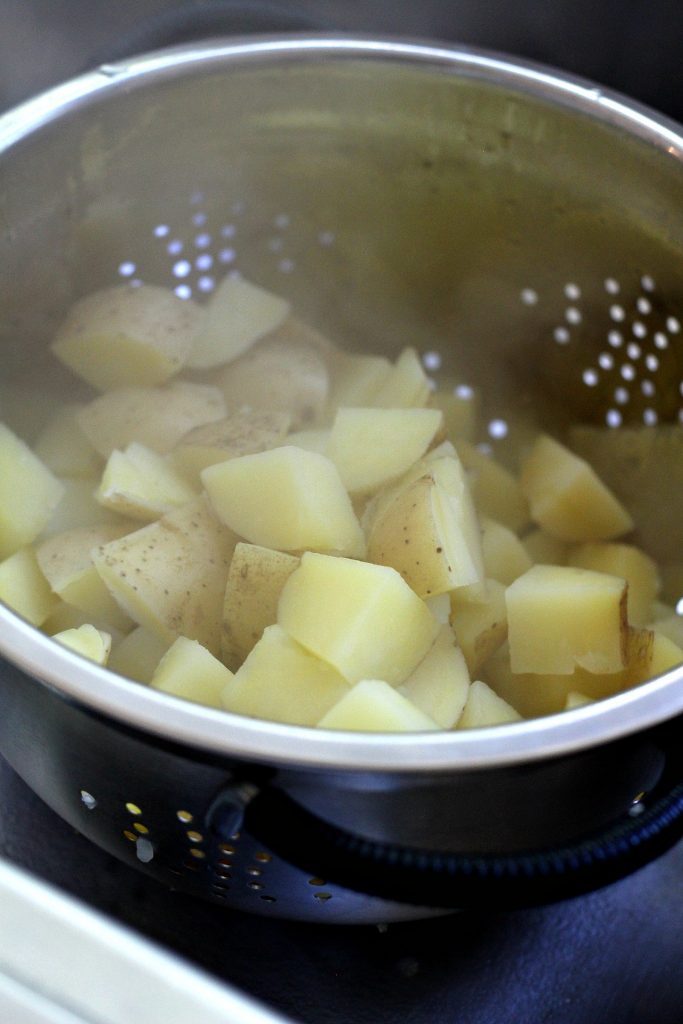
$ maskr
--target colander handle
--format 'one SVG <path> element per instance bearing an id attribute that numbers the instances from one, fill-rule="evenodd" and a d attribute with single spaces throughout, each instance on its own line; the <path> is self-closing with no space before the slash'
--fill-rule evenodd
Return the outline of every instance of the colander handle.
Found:
<path id="1" fill-rule="evenodd" d="M 421 906 L 464 909 L 474 908 L 513 909 L 546 904 L 588 893 L 623 878 L 663 854 L 683 837 L 683 781 L 668 788 L 659 785 L 637 815 L 632 809 L 628 815 L 605 830 L 564 846 L 504 855 L 485 853 L 466 854 L 430 851 L 371 840 L 342 829 L 315 816 L 280 789 L 266 786 L 250 799 L 244 810 L 244 828 L 280 858 L 333 884 L 387 900 Z"/>

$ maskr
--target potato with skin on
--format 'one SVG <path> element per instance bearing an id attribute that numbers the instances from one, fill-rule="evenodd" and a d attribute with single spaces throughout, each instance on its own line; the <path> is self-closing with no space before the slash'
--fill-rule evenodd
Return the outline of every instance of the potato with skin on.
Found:
<path id="1" fill-rule="evenodd" d="M 479 514 L 495 519 L 516 533 L 529 523 L 530 519 L 529 505 L 519 481 L 511 472 L 491 457 L 478 450 L 475 446 L 464 440 L 455 439 L 455 448 L 463 465 L 471 474 L 471 489 L 474 502 Z"/>
<path id="2" fill-rule="evenodd" d="M 226 685 L 234 678 L 232 672 L 198 642 L 183 636 L 179 636 L 161 658 L 151 678 L 150 686 L 167 694 L 178 697 L 213 708 L 221 708 L 221 695 Z"/>
<path id="3" fill-rule="evenodd" d="M 5 425 L 0 422 L 0 559 L 4 559 L 35 540 L 47 524 L 64 493 L 64 486 L 43 464 L 25 443 Z"/>
<path id="4" fill-rule="evenodd" d="M 631 531 L 634 525 L 630 515 L 613 494 L 602 482 L 589 464 L 549 436 L 541 434 L 523 464 L 520 480 L 522 489 L 529 502 L 533 521 L 547 532 L 561 540 L 572 542 L 610 540 Z"/>
<path id="5" fill-rule="evenodd" d="M 152 385 L 162 383 L 179 371 L 187 361 L 204 317 L 203 309 L 190 300 L 181 300 L 170 289 L 144 284 L 138 287 L 125 284 L 101 290 L 86 296 L 73 305 L 52 344 L 52 352 L 69 368 L 97 390 L 105 391 L 130 385 Z"/>
<path id="6" fill-rule="evenodd" d="M 168 643 L 157 635 L 141 626 L 137 626 L 129 633 L 119 641 L 114 643 L 108 662 L 108 668 L 122 676 L 147 684 L 151 682 L 152 677 L 161 659 L 168 649 Z"/>
<path id="7" fill-rule="evenodd" d="M 275 624 L 280 593 L 290 575 L 299 565 L 299 558 L 290 554 L 256 545 L 241 542 L 236 545 L 230 566 L 224 598 L 221 655 L 222 659 L 227 666 L 235 671 L 240 666 L 268 626 Z"/>
<path id="8" fill-rule="evenodd" d="M 102 458 L 89 441 L 76 418 L 85 407 L 85 403 L 70 403 L 61 406 L 39 434 L 34 445 L 34 452 L 47 468 L 60 478 L 92 479 L 100 474 L 102 466 Z"/>
<path id="9" fill-rule="evenodd" d="M 576 664 L 595 674 L 619 672 L 626 667 L 628 626 L 627 621 L 627 583 L 619 577 L 580 568 L 536 565 L 507 588 L 506 596 L 511 664 L 513 671 L 543 674 L 573 674 Z"/>
<path id="10" fill-rule="evenodd" d="M 628 617 L 631 624 L 641 626 L 646 624 L 651 618 L 653 604 L 660 589 L 659 572 L 655 561 L 634 545 L 611 543 L 587 543 L 575 546 L 569 550 L 567 564 L 610 574 L 625 579 L 628 584 Z"/>
<path id="11" fill-rule="evenodd" d="M 463 729 L 482 728 L 520 721 L 522 717 L 514 708 L 496 694 L 487 684 L 480 680 L 476 680 L 471 683 L 465 708 L 456 726 L 458 730 Z"/>
<path id="12" fill-rule="evenodd" d="M 219 420 L 194 428 L 179 441 L 172 454 L 173 462 L 190 480 L 199 484 L 201 471 L 209 466 L 242 456 L 270 449 L 284 443 L 292 418 L 286 413 L 238 411 Z"/>
<path id="13" fill-rule="evenodd" d="M 0 563 L 0 600 L 32 624 L 39 627 L 57 608 L 59 600 L 52 591 L 38 564 L 35 552 L 30 546 L 21 549 Z"/>
<path id="14" fill-rule="evenodd" d="M 203 321 L 195 335 L 187 363 L 192 369 L 205 369 L 219 366 L 234 360 L 260 339 L 283 324 L 290 312 L 290 304 L 283 298 L 241 278 L 226 277 L 215 290 L 204 309 Z"/>
<path id="15" fill-rule="evenodd" d="M 106 460 L 115 449 L 124 449 L 132 442 L 143 444 L 160 454 L 168 454 L 192 428 L 226 417 L 226 409 L 223 395 L 216 387 L 179 380 L 162 387 L 149 387 L 131 386 L 110 391 L 91 402 L 77 416 L 77 421 L 96 450 Z"/>
<path id="16" fill-rule="evenodd" d="M 238 539 L 236 535 L 218 521 L 203 496 L 149 525 L 100 547 L 93 554 L 94 564 L 105 585 L 118 603 L 135 622 L 156 633 L 170 645 L 180 635 L 198 641 L 217 657 L 220 653 L 222 606 L 231 557 Z"/>
<path id="17" fill-rule="evenodd" d="M 253 544 L 285 551 L 311 550 L 344 554 L 354 557 L 363 557 L 365 549 L 365 540 L 348 495 L 333 463 L 324 456 L 292 446 L 283 446 L 271 450 L 230 460 L 203 470 L 200 477 L 217 517 L 243 538 Z"/>
<path id="18" fill-rule="evenodd" d="M 344 677 L 330 665 L 301 646 L 278 625 L 267 627 L 243 664 L 223 690 L 222 705 L 226 711 L 294 725 L 314 725 L 350 688 Z"/>
<path id="19" fill-rule="evenodd" d="M 485 517 L 481 517 L 482 536 L 481 541 L 484 566 L 487 577 L 508 585 L 529 569 L 533 563 L 524 546 L 515 533 L 501 523 Z"/>
<path id="20" fill-rule="evenodd" d="M 92 624 L 85 624 L 80 627 L 63 631 L 54 635 L 52 639 L 78 654 L 103 666 L 106 665 L 111 647 L 111 636 L 106 632 L 98 630 Z"/>
<path id="21" fill-rule="evenodd" d="M 450 622 L 465 659 L 471 677 L 475 675 L 479 669 L 506 639 L 508 631 L 507 614 L 504 585 L 493 579 L 487 579 L 482 593 L 473 594 L 455 590 L 451 595 L 451 609 Z"/>
<path id="22" fill-rule="evenodd" d="M 278 623 L 296 640 L 319 657 L 329 662 L 352 684 L 366 678 L 381 678 L 393 685 L 402 683 L 420 662 L 435 639 L 439 626 L 429 610 L 394 569 L 349 559 L 307 552 L 302 555 L 300 565 L 291 575 L 283 588 L 278 605 Z"/>
<path id="23" fill-rule="evenodd" d="M 319 728 L 326 729 L 369 732 L 427 732 L 436 730 L 440 727 L 427 715 L 397 690 L 381 680 L 363 680 L 351 688 L 317 723 Z"/>
<path id="24" fill-rule="evenodd" d="M 101 506 L 121 515 L 145 522 L 150 522 L 192 500 L 198 493 L 173 467 L 167 459 L 141 444 L 132 441 L 124 451 L 115 450 L 109 457 L 95 496 Z"/>
<path id="25" fill-rule="evenodd" d="M 452 629 L 449 625 L 443 625 L 432 646 L 420 663 L 404 683 L 398 687 L 398 691 L 432 719 L 442 729 L 451 729 L 460 718 L 466 702 L 470 683 L 470 677 L 463 654 L 458 645 Z"/>

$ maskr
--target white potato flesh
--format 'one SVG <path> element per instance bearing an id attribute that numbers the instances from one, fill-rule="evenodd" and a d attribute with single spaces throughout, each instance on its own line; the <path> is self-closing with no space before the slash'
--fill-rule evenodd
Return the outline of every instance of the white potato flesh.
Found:
<path id="1" fill-rule="evenodd" d="M 59 600 L 52 591 L 38 564 L 35 552 L 31 547 L 21 549 L 0 563 L 0 599 L 34 626 L 41 626 L 57 607 Z"/>
<path id="2" fill-rule="evenodd" d="M 516 477 L 496 460 L 480 451 L 472 444 L 456 439 L 455 445 L 458 455 L 464 466 L 471 474 L 471 488 L 474 502 L 478 512 L 500 522 L 515 532 L 519 532 L 530 520 L 529 504 Z"/>
<path id="3" fill-rule="evenodd" d="M 264 452 L 230 460 L 203 470 L 201 478 L 211 503 L 219 519 L 247 541 L 266 547 L 288 551 L 312 550 L 362 556 L 365 548 L 365 540 L 350 500 L 334 464 L 324 456 L 292 446 L 284 446 Z"/>
<path id="4" fill-rule="evenodd" d="M 422 659 L 435 639 L 439 626 L 429 610 L 394 569 L 353 560 L 306 552 L 283 588 L 278 605 L 278 623 L 302 645 L 331 664 L 352 684 L 367 678 L 383 679 L 393 685 L 403 682 Z"/>
<path id="5" fill-rule="evenodd" d="M 204 316 L 202 309 L 192 302 L 179 299 L 172 290 L 151 285 L 133 286 L 126 284 L 95 292 L 76 302 L 58 331 L 52 346 L 53 353 L 74 372 L 98 390 L 105 391 L 130 385 L 150 385 L 162 383 L 179 371 L 187 360 Z"/>
<path id="6" fill-rule="evenodd" d="M 231 362 L 252 346 L 257 341 L 282 324 L 290 313 L 290 305 L 286 300 L 242 278 L 226 277 L 216 289 L 205 307 L 202 324 L 193 341 L 192 350 L 187 361 L 190 368 L 205 369 Z"/>
<path id="7" fill-rule="evenodd" d="M 432 646 L 420 663 L 403 684 L 397 690 L 432 719 L 442 729 L 451 729 L 460 718 L 466 702 L 470 683 L 470 675 L 462 652 L 458 646 L 453 630 L 448 624 L 440 629 Z"/>
<path id="8" fill-rule="evenodd" d="M 410 347 L 402 351 L 388 375 L 376 391 L 371 404 L 376 407 L 389 408 L 402 408 L 421 407 L 427 405 L 431 394 L 431 387 L 416 351 Z"/>
<path id="9" fill-rule="evenodd" d="M 613 543 L 592 543 L 575 546 L 569 550 L 567 564 L 610 574 L 625 579 L 628 584 L 628 619 L 632 625 L 644 626 L 652 617 L 652 608 L 660 588 L 659 572 L 656 563 L 642 551 L 633 545 Z"/>
<path id="10" fill-rule="evenodd" d="M 439 728 L 433 720 L 403 695 L 382 680 L 363 680 L 349 690 L 318 722 L 319 728 L 326 729 L 373 732 L 420 732 L 433 731 Z"/>
<path id="11" fill-rule="evenodd" d="M 157 635 L 141 626 L 137 626 L 127 635 L 113 645 L 108 664 L 109 669 L 125 677 L 144 683 L 149 684 L 156 669 L 161 659 L 168 649 L 168 643 Z"/>
<path id="12" fill-rule="evenodd" d="M 141 444 L 132 441 L 124 452 L 116 450 L 109 457 L 95 496 L 101 506 L 125 516 L 146 522 L 152 521 L 197 497 L 197 492 L 169 463 L 167 459 Z"/>
<path id="13" fill-rule="evenodd" d="M 34 445 L 34 452 L 48 468 L 59 478 L 83 478 L 90 479 L 99 475 L 102 465 L 102 458 L 89 441 L 78 422 L 77 417 L 84 407 L 84 403 L 67 403 L 61 406 L 39 434 Z"/>
<path id="14" fill-rule="evenodd" d="M 291 417 L 286 413 L 265 413 L 241 411 L 211 423 L 193 429 L 181 439 L 172 454 L 174 464 L 194 482 L 199 483 L 200 472 L 209 466 L 234 458 L 270 449 L 283 443 L 290 425 Z"/>
<path id="15" fill-rule="evenodd" d="M 151 687 L 168 694 L 211 707 L 221 708 L 221 695 L 225 687 L 233 678 L 232 672 L 199 643 L 181 635 L 162 656 L 152 676 L 150 683 Z"/>
<path id="16" fill-rule="evenodd" d="M 30 543 L 41 533 L 64 494 L 64 488 L 62 484 L 21 439 L 6 426 L 0 422 L 0 559 L 4 559 Z"/>
<path id="17" fill-rule="evenodd" d="M 451 608 L 449 593 L 443 593 L 435 596 L 424 598 L 425 603 L 434 617 L 440 625 L 445 625 L 449 623 Z"/>
<path id="18" fill-rule="evenodd" d="M 481 541 L 484 566 L 487 577 L 508 585 L 530 568 L 533 562 L 521 541 L 514 532 L 503 524 L 482 516 L 481 520 L 482 534 Z"/>
<path id="19" fill-rule="evenodd" d="M 475 674 L 481 666 L 505 640 L 508 632 L 505 587 L 496 580 L 487 579 L 483 588 L 474 595 L 460 591 L 454 591 L 451 595 L 451 611 L 450 622 L 455 634 L 457 642 L 462 651 L 471 677 Z"/>
<path id="20" fill-rule="evenodd" d="M 84 657 L 102 666 L 106 665 L 111 647 L 111 637 L 108 633 L 99 630 L 90 624 L 85 624 L 77 628 L 68 629 L 53 636 L 54 640 Z"/>
<path id="21" fill-rule="evenodd" d="M 463 713 L 457 725 L 457 729 L 481 728 L 521 721 L 521 715 L 482 681 L 474 680 L 469 688 L 468 697 Z"/>

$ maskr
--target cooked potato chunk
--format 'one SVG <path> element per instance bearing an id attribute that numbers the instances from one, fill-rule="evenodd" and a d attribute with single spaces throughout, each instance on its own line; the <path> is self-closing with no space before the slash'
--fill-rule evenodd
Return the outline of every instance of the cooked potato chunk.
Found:
<path id="1" fill-rule="evenodd" d="M 330 709 L 318 723 L 319 727 L 324 729 L 347 730 L 371 732 L 419 732 L 438 730 L 437 724 L 403 695 L 382 680 L 363 680 L 353 687 Z"/>
<path id="2" fill-rule="evenodd" d="M 108 633 L 99 630 L 90 624 L 85 624 L 77 628 L 66 630 L 53 636 L 54 640 L 100 665 L 106 665 L 111 647 L 111 637 Z"/>
<path id="3" fill-rule="evenodd" d="M 233 679 L 233 673 L 197 641 L 179 636 L 162 657 L 151 679 L 151 686 L 166 693 L 215 708 L 221 708 L 221 695 L 226 685 Z"/>
<path id="4" fill-rule="evenodd" d="M 133 519 L 150 522 L 193 499 L 198 494 L 173 468 L 166 459 L 143 445 L 132 441 L 124 452 L 116 450 L 110 455 L 96 494 L 97 501 L 106 508 Z"/>
<path id="5" fill-rule="evenodd" d="M 289 314 L 290 306 L 286 300 L 241 278 L 226 277 L 214 292 L 204 311 L 204 319 L 195 337 L 187 364 L 193 368 L 205 369 L 231 362 L 253 345 L 259 339 L 281 325 Z"/>
<path id="6" fill-rule="evenodd" d="M 334 364 L 334 372 L 330 384 L 329 405 L 333 412 L 339 407 L 362 407 L 373 406 L 373 401 L 383 383 L 390 377 L 393 367 L 387 358 L 379 356 L 338 352 Z"/>
<path id="7" fill-rule="evenodd" d="M 258 413 L 242 411 L 193 429 L 181 439 L 173 452 L 173 462 L 194 481 L 199 482 L 200 472 L 209 466 L 248 454 L 254 454 L 280 445 L 284 440 L 290 425 L 290 416 L 286 413 Z"/>
<path id="8" fill-rule="evenodd" d="M 581 707 L 594 702 L 593 699 L 583 694 L 576 691 L 571 691 L 567 696 L 565 706 L 565 710 L 569 711 L 575 708 Z"/>
<path id="9" fill-rule="evenodd" d="M 33 453 L 29 447 L 6 426 L 0 422 L 0 559 L 4 559 L 30 543 L 41 533 L 64 494 L 64 487 Z"/>
<path id="10" fill-rule="evenodd" d="M 626 580 L 628 584 L 628 614 L 629 622 L 635 625 L 644 625 L 651 619 L 653 603 L 660 589 L 659 573 L 655 562 L 643 552 L 633 545 L 610 543 L 595 543 L 579 545 L 569 550 L 567 564 L 617 576 Z"/>
<path id="11" fill-rule="evenodd" d="M 457 726 L 458 729 L 465 729 L 487 727 L 518 721 L 522 718 L 517 711 L 501 698 L 483 682 L 475 679 L 470 686 L 466 705 Z"/>
<path id="12" fill-rule="evenodd" d="M 376 407 L 389 408 L 400 408 L 421 407 L 426 405 L 431 395 L 431 387 L 415 349 L 407 348 L 402 351 L 388 375 L 380 385 L 373 398 L 371 404 Z"/>
<path id="13" fill-rule="evenodd" d="M 77 421 L 77 416 L 84 408 L 83 403 L 67 403 L 60 407 L 43 429 L 36 440 L 34 447 L 34 452 L 48 468 L 59 478 L 83 478 L 90 479 L 99 475 L 102 463 L 102 459 L 90 442 Z"/>
<path id="14" fill-rule="evenodd" d="M 474 675 L 480 667 L 505 640 L 508 632 L 505 587 L 496 580 L 487 579 L 482 593 L 473 594 L 454 591 L 451 595 L 451 612 L 450 621 L 458 643 L 463 653 L 470 675 Z"/>
<path id="15" fill-rule="evenodd" d="M 529 504 L 518 481 L 512 473 L 493 459 L 465 441 L 455 438 L 455 445 L 458 455 L 464 466 L 472 475 L 471 489 L 475 505 L 479 514 L 495 519 L 516 533 L 530 521 Z"/>
<path id="16" fill-rule="evenodd" d="M 34 625 L 39 627 L 56 609 L 59 602 L 40 569 L 33 549 L 28 547 L 19 550 L 0 563 L 0 600 Z"/>
<path id="17" fill-rule="evenodd" d="M 530 568 L 533 563 L 524 546 L 514 532 L 502 524 L 494 520 L 482 517 L 481 521 L 482 531 L 482 551 L 486 576 L 508 585 Z"/>
<path id="18" fill-rule="evenodd" d="M 52 346 L 53 353 L 73 371 L 98 390 L 104 391 L 129 385 L 150 385 L 162 383 L 178 371 L 187 360 L 203 317 L 203 310 L 192 302 L 181 300 L 169 289 L 148 285 L 136 287 L 126 284 L 98 291 L 76 302 L 57 334 Z"/>
<path id="19" fill-rule="evenodd" d="M 461 716 L 467 699 L 470 677 L 463 654 L 457 644 L 453 631 L 448 624 L 440 629 L 432 646 L 418 666 L 397 690 L 431 718 L 440 728 L 451 729 Z"/>
<path id="20" fill-rule="evenodd" d="M 113 645 L 108 664 L 109 669 L 121 675 L 143 683 L 150 683 L 153 675 L 161 659 L 168 649 L 168 643 L 156 634 L 138 625 L 127 635 Z"/>

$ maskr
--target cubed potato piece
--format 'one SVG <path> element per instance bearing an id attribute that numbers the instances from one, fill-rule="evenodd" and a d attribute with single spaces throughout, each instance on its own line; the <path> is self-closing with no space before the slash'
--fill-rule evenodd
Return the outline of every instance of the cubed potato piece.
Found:
<path id="1" fill-rule="evenodd" d="M 91 479 L 101 474 L 102 458 L 89 441 L 77 420 L 77 416 L 85 407 L 83 403 L 67 403 L 62 405 L 42 430 L 35 442 L 34 451 L 46 467 L 58 477 Z"/>
<path id="2" fill-rule="evenodd" d="M 40 626 L 57 608 L 59 600 L 53 592 L 39 567 L 35 552 L 31 547 L 21 549 L 0 563 L 0 599 L 16 612 L 35 626 Z"/>
<path id="3" fill-rule="evenodd" d="M 149 684 L 160 661 L 168 649 L 168 643 L 156 634 L 138 625 L 129 634 L 113 645 L 108 664 L 108 668 L 122 676 L 135 680 L 142 683 Z"/>
<path id="4" fill-rule="evenodd" d="M 495 519 L 517 533 L 528 524 L 530 517 L 529 504 L 516 477 L 508 470 L 490 456 L 463 440 L 456 439 L 455 447 L 462 464 L 471 474 L 471 489 L 474 502 L 479 514 Z"/>
<path id="5" fill-rule="evenodd" d="M 521 715 L 482 681 L 476 680 L 471 683 L 466 704 L 456 728 L 461 729 L 481 728 L 505 724 L 521 720 Z"/>
<path id="6" fill-rule="evenodd" d="M 381 356 L 339 352 L 334 362 L 330 385 L 329 406 L 333 417 L 338 407 L 361 407 L 372 406 L 380 387 L 388 380 L 393 368 L 389 360 Z"/>
<path id="7" fill-rule="evenodd" d="M 523 537 L 523 544 L 532 562 L 549 565 L 566 565 L 569 548 L 568 544 L 538 528 L 534 528 Z"/>
<path id="8" fill-rule="evenodd" d="M 123 536 L 130 530 L 130 523 L 124 522 L 117 524 L 106 524 L 76 528 L 48 538 L 39 545 L 36 552 L 39 566 L 54 592 L 64 601 L 88 615 L 90 623 L 106 624 L 107 631 L 114 629 L 125 633 L 132 628 L 131 620 L 113 599 L 95 569 L 92 556 L 93 549 Z"/>
<path id="9" fill-rule="evenodd" d="M 224 709 L 236 713 L 296 725 L 313 726 L 350 688 L 348 682 L 329 664 L 314 655 L 298 643 L 276 624 L 267 627 L 241 667 L 223 691 L 222 700 Z"/>
<path id="10" fill-rule="evenodd" d="M 319 728 L 326 729 L 369 732 L 424 732 L 438 730 L 438 725 L 404 696 L 385 682 L 380 680 L 364 680 L 351 688 L 321 719 L 318 723 Z"/>
<path id="11" fill-rule="evenodd" d="M 191 368 L 204 369 L 214 367 L 233 361 L 266 334 L 281 326 L 289 314 L 290 306 L 287 300 L 241 278 L 226 277 L 216 289 L 204 309 L 205 314 L 200 328 L 195 337 L 188 363 Z"/>
<path id="12" fill-rule="evenodd" d="M 451 595 L 451 614 L 450 619 L 456 638 L 465 658 L 470 676 L 474 676 L 480 667 L 507 638 L 508 627 L 504 585 L 493 579 L 486 579 L 483 591 L 475 596 L 455 590 Z"/>
<path id="13" fill-rule="evenodd" d="M 425 603 L 436 620 L 441 625 L 449 625 L 451 608 L 450 599 L 450 593 L 446 592 L 438 595 L 424 598 Z"/>
<path id="14" fill-rule="evenodd" d="M 479 393 L 474 389 L 468 386 L 455 386 L 452 391 L 436 390 L 431 397 L 431 404 L 441 410 L 444 415 L 445 429 L 447 438 L 453 442 L 458 441 L 472 442 L 476 434 L 480 403 Z"/>
<path id="15" fill-rule="evenodd" d="M 533 562 L 524 546 L 515 533 L 503 524 L 482 516 L 481 520 L 482 534 L 482 551 L 485 571 L 487 577 L 508 585 L 531 568 Z"/>
<path id="16" fill-rule="evenodd" d="M 238 543 L 232 558 L 226 588 L 223 610 L 222 661 L 235 671 L 240 666 L 261 636 L 265 628 L 276 623 L 278 601 L 284 584 L 299 564 L 299 558 L 286 553 L 252 544 Z"/>
<path id="17" fill-rule="evenodd" d="M 203 309 L 192 302 L 179 299 L 172 290 L 152 285 L 133 286 L 125 284 L 94 292 L 75 303 L 54 339 L 51 350 L 65 365 L 98 390 L 105 391 L 130 385 L 150 385 L 162 383 L 176 373 L 186 362 L 203 319 Z"/>
<path id="18" fill-rule="evenodd" d="M 99 478 L 66 478 L 61 481 L 65 491 L 40 536 L 39 540 L 80 527 L 110 524 L 120 521 L 120 517 L 110 510 L 105 508 L 97 501 L 95 494 L 99 485 Z"/>
<path id="19" fill-rule="evenodd" d="M 215 512 L 221 521 L 249 542 L 266 547 L 288 551 L 312 550 L 345 554 L 360 557 L 364 554 L 365 539 L 335 465 L 324 456 L 292 446 L 284 446 L 264 452 L 234 459 L 202 470 L 201 478 Z"/>
<path id="20" fill-rule="evenodd" d="M 284 443 L 291 419 L 288 413 L 249 412 L 241 411 L 211 423 L 195 428 L 181 439 L 173 452 L 173 462 L 193 481 L 199 482 L 200 472 L 209 466 L 245 455 L 267 450 Z"/>
<path id="21" fill-rule="evenodd" d="M 346 489 L 353 495 L 368 494 L 403 475 L 427 450 L 440 427 L 443 417 L 439 410 L 420 408 L 397 409 L 383 408 L 339 408 L 332 427 L 327 454 L 336 465 Z"/>
<path id="22" fill-rule="evenodd" d="M 220 523 L 203 497 L 163 517 L 158 521 L 100 547 L 92 554 L 95 566 L 104 583 L 118 603 L 134 621 L 156 633 L 170 644 L 180 635 L 198 641 L 217 657 L 220 652 L 223 601 L 231 557 L 238 539 L 234 533 Z"/>
<path id="23" fill-rule="evenodd" d="M 587 543 L 570 548 L 566 564 L 609 574 L 625 579 L 628 584 L 628 619 L 633 625 L 643 626 L 650 620 L 652 613 L 652 606 L 660 588 L 659 572 L 656 564 L 650 557 L 633 545 L 610 543 Z"/>
<path id="24" fill-rule="evenodd" d="M 0 559 L 4 559 L 30 543 L 41 533 L 64 494 L 64 488 L 60 481 L 47 469 L 26 444 L 5 425 L 0 422 Z"/>
<path id="25" fill-rule="evenodd" d="M 226 414 L 225 402 L 221 392 L 215 387 L 184 381 L 176 381 L 165 387 L 127 387 L 108 392 L 87 405 L 77 416 L 79 424 L 97 451 L 106 459 L 116 449 L 123 450 L 132 442 L 143 444 L 160 454 L 168 454 L 184 436 L 195 427 L 224 418 Z"/>
<path id="26" fill-rule="evenodd" d="M 54 640 L 84 657 L 102 666 L 106 665 L 111 647 L 111 637 L 108 633 L 99 630 L 90 624 L 85 624 L 77 628 L 68 629 L 53 636 Z"/>
<path id="27" fill-rule="evenodd" d="M 458 646 L 452 629 L 448 624 L 441 627 L 432 646 L 418 666 L 397 690 L 433 720 L 440 728 L 451 729 L 459 719 L 466 703 L 470 681 L 470 677 L 462 651 Z"/>
<path id="28" fill-rule="evenodd" d="M 537 565 L 515 581 L 506 591 L 511 663 L 514 672 L 572 674 L 577 664 L 597 674 L 620 672 L 626 665 L 627 607 L 627 584 L 623 579 L 603 573 L 572 567 L 543 566 Z"/>
<path id="29" fill-rule="evenodd" d="M 327 454 L 330 437 L 331 432 L 329 428 L 319 428 L 291 432 L 284 441 L 285 444 L 302 448 L 309 451 L 313 451 L 325 455 Z"/>
<path id="30" fill-rule="evenodd" d="M 611 491 L 603 484 L 589 464 L 549 436 L 541 434 L 523 465 L 521 476 L 521 487 L 529 502 L 533 520 L 548 533 L 564 541 L 596 541 L 613 539 L 633 529 L 633 520 Z"/>
<path id="31" fill-rule="evenodd" d="M 270 335 L 220 372 L 217 382 L 222 389 L 228 408 L 237 410 L 245 407 L 251 411 L 288 413 L 291 417 L 293 429 L 311 426 L 320 418 L 326 407 L 329 390 L 329 376 L 325 358 L 316 342 L 309 339 L 299 323 L 290 320 L 277 331 Z"/>
<path id="32" fill-rule="evenodd" d="M 567 696 L 565 704 L 565 709 L 567 711 L 593 703 L 593 699 L 583 694 L 576 691 L 571 691 Z"/>
<path id="33" fill-rule="evenodd" d="M 150 683 L 151 687 L 168 694 L 211 707 L 221 708 L 221 695 L 227 684 L 234 678 L 232 672 L 197 641 L 179 636 L 162 657 L 155 670 Z"/>
<path id="34" fill-rule="evenodd" d="M 683 648 L 683 616 L 676 614 L 671 614 L 661 618 L 655 618 L 654 622 L 650 624 L 649 628 L 655 630 L 660 634 L 666 637 L 678 646 Z"/>
<path id="35" fill-rule="evenodd" d="M 374 407 L 389 408 L 400 408 L 421 407 L 427 405 L 431 394 L 431 387 L 416 351 L 412 348 L 407 348 L 402 351 L 388 375 L 376 391 L 371 403 Z"/>
<path id="36" fill-rule="evenodd" d="M 394 569 L 348 559 L 306 552 L 283 588 L 278 605 L 278 623 L 302 645 L 331 664 L 351 683 L 370 678 L 381 678 L 393 685 L 402 683 L 420 662 L 435 639 L 439 627 L 429 610 Z"/>
<path id="37" fill-rule="evenodd" d="M 121 515 L 145 522 L 152 521 L 197 497 L 197 492 L 169 463 L 167 459 L 141 444 L 132 441 L 123 452 L 116 450 L 110 455 L 95 496 L 100 505 Z"/>
<path id="38" fill-rule="evenodd" d="M 651 656 L 647 674 L 638 682 L 643 682 L 647 679 L 660 675 L 683 663 L 683 647 L 659 630 L 655 630 Z"/>

